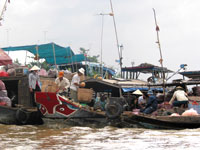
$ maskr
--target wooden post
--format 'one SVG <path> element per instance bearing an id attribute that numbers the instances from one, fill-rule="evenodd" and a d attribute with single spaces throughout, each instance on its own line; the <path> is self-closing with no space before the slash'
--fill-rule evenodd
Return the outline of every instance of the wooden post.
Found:
<path id="1" fill-rule="evenodd" d="M 56 58 L 55 49 L 54 43 L 52 43 L 53 52 L 54 58 L 54 63 L 57 70 Z"/>

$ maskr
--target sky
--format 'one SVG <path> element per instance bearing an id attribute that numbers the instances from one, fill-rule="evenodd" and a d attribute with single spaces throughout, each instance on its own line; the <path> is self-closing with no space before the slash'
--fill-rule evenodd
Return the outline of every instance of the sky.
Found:
<path id="1" fill-rule="evenodd" d="M 0 27 L 0 47 L 29 45 L 53 42 L 65 47 L 70 46 L 75 53 L 79 53 L 79 48 L 82 47 L 89 49 L 89 55 L 101 55 L 101 32 L 103 28 L 102 55 L 103 62 L 108 66 L 119 68 L 119 66 L 115 61 L 119 58 L 112 16 L 104 15 L 103 19 L 99 14 L 104 13 L 106 14 L 111 13 L 110 0 L 10 0 L 11 4 L 7 4 L 7 9 L 4 13 L 3 20 Z M 187 70 L 200 70 L 200 66 L 198 62 L 200 57 L 199 48 L 200 50 L 200 1 L 198 0 L 142 0 L 112 0 L 117 30 L 119 45 L 123 45 L 123 49 L 122 53 L 123 59 L 123 67 L 132 66 L 133 61 L 135 66 L 144 63 L 150 63 L 159 66 L 160 55 L 157 42 L 154 17 L 152 7 L 156 10 L 157 21 L 160 29 L 159 35 L 163 59 L 163 65 L 169 69 L 175 71 L 179 70 L 180 64 L 187 64 Z M 24 61 L 25 53 L 16 52 L 12 57 L 18 57 L 19 61 Z M 2 11 L 3 4 L 6 0 L 0 0 L 0 10 Z M 102 20 L 104 24 L 102 29 Z"/>

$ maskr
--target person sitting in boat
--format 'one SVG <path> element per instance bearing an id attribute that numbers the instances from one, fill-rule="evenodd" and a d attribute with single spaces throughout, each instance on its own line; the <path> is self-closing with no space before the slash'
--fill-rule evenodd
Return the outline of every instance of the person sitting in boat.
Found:
<path id="1" fill-rule="evenodd" d="M 143 98 L 143 93 L 138 89 L 132 93 L 134 96 L 134 101 L 133 108 L 140 109 L 140 107 L 142 103 L 143 99 L 142 101 L 141 95 Z M 140 101 L 139 99 L 140 97 Z"/>
<path id="2" fill-rule="evenodd" d="M 144 109 L 147 103 L 147 95 L 146 97 L 145 93 L 141 93 L 144 95 L 141 95 L 138 99 L 138 105 L 139 109 Z"/>
<path id="3" fill-rule="evenodd" d="M 58 93 L 62 96 L 67 96 L 69 85 L 70 87 L 70 83 L 68 79 L 64 77 L 64 72 L 62 71 L 61 70 L 58 74 L 58 76 L 55 80 L 55 82 L 58 86 L 58 92 L 56 93 Z"/>
<path id="4" fill-rule="evenodd" d="M 157 101 L 156 97 L 153 92 L 152 90 L 149 90 L 147 94 L 148 96 L 147 104 L 145 108 L 140 110 L 142 111 L 141 112 L 145 113 L 146 114 L 150 114 L 155 111 L 157 110 Z"/>
<path id="5" fill-rule="evenodd" d="M 29 86 L 31 94 L 32 105 L 35 106 L 36 106 L 34 95 L 36 91 L 41 91 L 41 87 L 40 80 L 38 73 L 38 72 L 40 69 L 39 67 L 35 66 L 34 66 L 29 70 L 31 71 L 29 75 Z"/>
<path id="6" fill-rule="evenodd" d="M 174 107 L 187 106 L 188 102 L 188 99 L 187 94 L 181 86 L 176 87 L 176 90 L 173 95 L 170 101 L 169 100 L 169 104 L 173 105 Z M 176 98 L 176 102 L 175 100 Z"/>
<path id="7" fill-rule="evenodd" d="M 0 81 L 0 105 L 3 106 L 11 106 L 11 101 L 9 97 L 7 95 L 7 91 L 4 83 L 1 79 Z"/>
<path id="8" fill-rule="evenodd" d="M 76 102 L 78 102 L 77 93 L 78 89 L 80 86 L 80 76 L 84 75 L 85 70 L 82 68 L 81 67 L 78 71 L 78 73 L 74 75 L 72 79 L 70 88 L 71 98 Z"/>

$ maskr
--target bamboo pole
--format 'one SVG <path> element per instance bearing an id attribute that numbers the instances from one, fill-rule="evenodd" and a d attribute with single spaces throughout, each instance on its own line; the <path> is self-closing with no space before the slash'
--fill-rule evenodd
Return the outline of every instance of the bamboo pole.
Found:
<path id="1" fill-rule="evenodd" d="M 163 64 L 163 60 L 161 46 L 159 36 L 159 27 L 157 23 L 156 14 L 155 10 L 153 7 L 154 17 L 156 28 L 157 38 L 157 42 L 156 42 L 158 45 L 160 55 L 160 59 L 159 62 L 160 62 L 163 73 L 163 78 L 162 76 L 163 82 L 163 89 L 164 99 L 165 97 L 165 74 Z"/>
<path id="2" fill-rule="evenodd" d="M 53 52 L 54 58 L 54 63 L 57 70 L 58 70 L 56 62 L 56 58 L 55 49 L 54 43 L 52 43 Z"/>
<path id="3" fill-rule="evenodd" d="M 115 19 L 113 7 L 112 2 L 112 0 L 110 0 L 111 13 L 112 13 L 113 20 L 115 32 L 117 46 L 119 58 L 120 64 L 120 73 L 122 78 L 122 52 L 119 51 L 123 49 L 120 49 L 118 38 L 117 29 Z"/>

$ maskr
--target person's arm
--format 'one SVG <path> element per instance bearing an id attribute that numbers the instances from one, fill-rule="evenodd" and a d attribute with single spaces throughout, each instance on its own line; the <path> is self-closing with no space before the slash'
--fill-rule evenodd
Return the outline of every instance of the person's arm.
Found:
<path id="1" fill-rule="evenodd" d="M 58 86 L 59 82 L 58 84 L 58 78 L 57 79 L 56 77 L 55 82 Z"/>
<path id="2" fill-rule="evenodd" d="M 32 91 L 32 74 L 29 74 L 29 87 L 31 93 Z"/>
<path id="3" fill-rule="evenodd" d="M 74 80 L 74 85 L 79 87 L 80 86 L 79 81 L 80 81 L 77 76 Z"/>
<path id="4" fill-rule="evenodd" d="M 70 83 L 68 79 L 65 79 L 65 86 L 66 84 L 65 89 L 68 89 L 70 85 Z"/>

